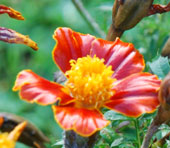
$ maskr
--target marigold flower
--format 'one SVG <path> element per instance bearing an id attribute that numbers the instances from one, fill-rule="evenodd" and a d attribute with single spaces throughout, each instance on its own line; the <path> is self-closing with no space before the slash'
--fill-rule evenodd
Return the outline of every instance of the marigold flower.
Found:
<path id="1" fill-rule="evenodd" d="M 9 133 L 5 132 L 6 133 L 0 133 L 0 147 L 3 148 L 14 148 L 16 143 L 16 142 L 24 129 L 27 123 L 25 122 L 20 123 L 18 126 L 16 126 L 14 130 Z"/>
<path id="2" fill-rule="evenodd" d="M 54 82 L 51 82 L 37 75 L 30 70 L 23 70 L 18 75 L 13 90 L 16 91 L 20 90 L 20 97 L 24 100 L 33 103 L 35 102 L 42 105 L 47 105 L 59 101 L 59 105 L 54 105 L 52 106 L 56 120 L 64 130 L 73 130 L 82 136 L 89 136 L 108 125 L 110 123 L 104 117 L 100 111 L 101 107 L 105 107 L 131 117 L 137 117 L 144 113 L 150 113 L 154 111 L 159 104 L 158 97 L 158 92 L 160 85 L 160 80 L 154 75 L 142 72 L 145 66 L 143 57 L 134 47 L 131 43 L 124 43 L 117 38 L 114 42 L 106 41 L 102 39 L 96 39 L 94 36 L 77 33 L 67 28 L 58 28 L 55 32 L 53 37 L 57 43 L 52 54 L 55 62 L 67 78 L 67 80 L 64 86 Z"/>

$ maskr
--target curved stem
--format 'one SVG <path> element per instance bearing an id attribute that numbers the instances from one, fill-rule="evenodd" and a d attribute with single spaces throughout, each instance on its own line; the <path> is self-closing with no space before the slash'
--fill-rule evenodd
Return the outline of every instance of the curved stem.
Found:
<path id="1" fill-rule="evenodd" d="M 84 7 L 82 2 L 80 1 L 82 0 L 72 0 L 73 3 L 79 12 L 88 24 L 92 30 L 93 29 L 100 37 L 104 38 L 106 36 L 104 32 L 101 30 L 99 26 L 96 22 L 91 16 L 88 12 Z"/>
<path id="2" fill-rule="evenodd" d="M 116 29 L 112 26 L 114 25 L 112 23 L 109 29 L 108 33 L 106 37 L 106 40 L 110 41 L 114 41 L 118 36 L 120 38 L 123 34 L 124 31 L 122 30 Z"/>
<path id="3" fill-rule="evenodd" d="M 148 130 L 143 141 L 141 148 L 148 148 L 150 144 L 150 140 L 151 141 L 153 135 L 157 132 L 160 125 L 155 124 L 155 122 L 153 121 Z"/>

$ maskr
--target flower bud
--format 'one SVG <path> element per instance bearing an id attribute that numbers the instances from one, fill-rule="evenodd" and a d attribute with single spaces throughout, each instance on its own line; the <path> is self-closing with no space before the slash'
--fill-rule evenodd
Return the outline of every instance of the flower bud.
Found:
<path id="1" fill-rule="evenodd" d="M 0 5 L 0 14 L 2 14 L 6 13 L 12 18 L 19 20 L 24 20 L 24 18 L 21 14 L 21 13 L 9 7 L 2 5 Z"/>
<path id="2" fill-rule="evenodd" d="M 30 47 L 35 50 L 38 50 L 38 48 L 37 44 L 33 41 L 27 36 L 21 34 L 13 30 L 2 27 L 0 27 L 0 41 L 8 42 L 9 43 L 24 44 Z"/>
<path id="3" fill-rule="evenodd" d="M 112 36 L 108 34 L 107 39 L 110 40 L 115 40 L 116 37 L 120 37 L 122 33 L 126 30 L 133 28 L 143 17 L 147 16 L 149 10 L 153 2 L 153 0 L 115 0 L 113 7 L 112 14 L 112 24 L 109 31 L 112 35 Z"/>
<path id="4" fill-rule="evenodd" d="M 123 33 L 124 31 L 132 28 L 140 22 L 144 17 L 152 15 L 158 13 L 164 13 L 170 11 L 170 3 L 169 3 L 166 5 L 153 4 L 153 0 L 115 0 L 113 7 L 112 14 L 112 23 L 111 25 L 106 39 L 112 41 L 116 39 L 116 37 L 120 37 Z"/>
<path id="5" fill-rule="evenodd" d="M 123 0 L 125 1 L 121 4 L 118 0 L 116 0 L 113 7 L 113 13 L 112 11 L 113 20 L 113 24 L 114 28 L 122 30 L 126 30 L 130 29 L 136 25 L 141 19 L 147 15 L 151 5 L 152 5 L 153 1 L 154 0 Z"/>

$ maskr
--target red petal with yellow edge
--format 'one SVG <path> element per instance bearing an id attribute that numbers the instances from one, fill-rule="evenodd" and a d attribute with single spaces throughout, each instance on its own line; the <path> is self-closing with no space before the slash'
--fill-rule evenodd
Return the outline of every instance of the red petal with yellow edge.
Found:
<path id="1" fill-rule="evenodd" d="M 2 5 L 0 5 L 0 14 L 2 14 L 7 13 L 10 17 L 20 20 L 24 20 L 24 18 L 21 14 L 21 13 L 9 7 Z"/>
<path id="2" fill-rule="evenodd" d="M 0 27 L 0 40 L 5 42 L 12 43 L 20 44 L 24 44 L 30 47 L 35 50 L 38 50 L 38 48 L 37 44 L 33 41 L 27 36 L 21 34 L 13 30 L 2 27 Z"/>
<path id="3" fill-rule="evenodd" d="M 77 33 L 68 28 L 57 28 L 55 32 L 53 36 L 53 37 L 56 41 L 57 42 L 56 45 L 53 50 L 53 58 L 55 62 L 63 72 L 65 72 L 70 69 L 70 65 L 69 61 L 72 59 L 76 60 L 76 59 L 80 57 L 85 56 L 88 54 L 90 54 L 91 44 L 95 37 L 94 37 L 90 35 L 86 35 L 79 33 Z"/>
<path id="4" fill-rule="evenodd" d="M 130 76 L 125 79 L 124 79 L 114 86 L 113 90 L 115 90 L 115 93 L 111 98 L 110 102 L 106 103 L 105 105 L 106 107 L 114 110 L 123 114 L 127 116 L 133 117 L 137 117 L 144 113 L 150 113 L 154 111 L 157 107 L 159 105 L 158 96 L 158 91 L 160 87 L 160 80 L 154 75 L 147 73 L 139 73 Z"/>
<path id="5" fill-rule="evenodd" d="M 111 65 L 114 72 L 113 77 L 117 79 L 118 80 L 122 79 L 132 74 L 140 72 L 144 69 L 144 61 L 143 57 L 134 47 L 131 43 L 125 43 L 120 40 L 117 38 L 114 42 L 106 41 L 102 39 L 98 39 L 93 42 L 91 53 L 92 56 L 95 55 L 100 58 L 104 58 L 105 60 L 105 64 L 107 65 Z"/>
<path id="6" fill-rule="evenodd" d="M 13 89 L 15 91 L 19 90 L 20 92 L 20 97 L 24 100 L 29 101 L 27 102 L 33 103 L 35 102 L 39 104 L 44 105 L 52 104 L 59 100 L 61 100 L 60 102 L 61 104 L 65 104 L 73 100 L 74 99 L 64 92 L 64 87 L 59 84 L 52 82 L 49 81 L 37 75 L 33 72 L 30 70 L 22 70 L 18 75 L 14 86 Z"/>
<path id="7" fill-rule="evenodd" d="M 103 128 L 109 124 L 110 122 L 104 119 L 103 115 L 98 111 L 96 110 L 90 110 L 82 108 L 75 108 L 72 106 L 66 105 L 68 106 L 53 106 L 54 115 L 57 122 L 64 130 L 73 130 L 80 135 L 86 137 L 90 136 L 96 132 L 97 131 Z"/>

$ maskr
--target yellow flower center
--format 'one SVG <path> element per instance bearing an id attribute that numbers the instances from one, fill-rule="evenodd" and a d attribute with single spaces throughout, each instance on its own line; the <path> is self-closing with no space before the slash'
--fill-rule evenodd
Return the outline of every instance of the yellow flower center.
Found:
<path id="1" fill-rule="evenodd" d="M 7 133 L 0 133 L 0 148 L 14 148 L 15 146 L 15 141 L 11 140 L 8 138 L 9 134 Z"/>
<path id="2" fill-rule="evenodd" d="M 104 59 L 100 59 L 96 56 L 92 57 L 88 56 L 87 57 L 79 58 L 77 61 L 73 60 L 70 61 L 71 67 L 71 69 L 65 73 L 68 78 L 67 82 L 66 83 L 66 87 L 68 88 L 69 92 L 76 100 L 76 106 L 91 109 L 98 109 L 103 106 L 104 103 L 109 100 L 112 95 L 113 95 L 113 91 L 111 90 L 113 86 L 113 82 L 116 80 L 112 78 L 113 71 L 111 66 L 106 66 L 104 63 Z"/>

